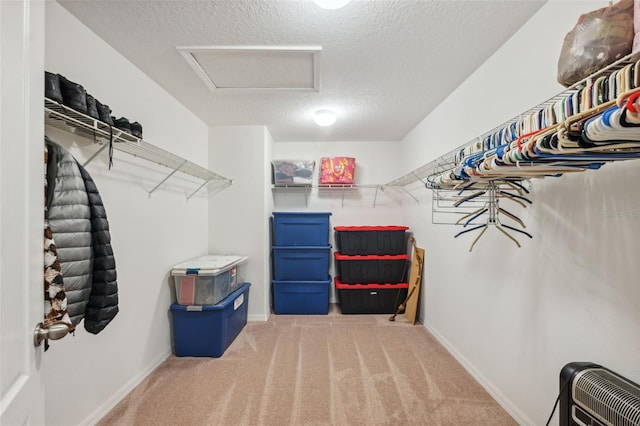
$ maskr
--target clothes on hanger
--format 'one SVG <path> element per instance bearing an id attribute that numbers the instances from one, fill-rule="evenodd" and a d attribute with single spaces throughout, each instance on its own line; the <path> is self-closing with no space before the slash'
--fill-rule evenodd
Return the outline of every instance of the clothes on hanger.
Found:
<path id="1" fill-rule="evenodd" d="M 85 311 L 84 326 L 87 331 L 96 334 L 103 330 L 118 312 L 118 298 L 117 275 L 109 228 L 106 211 L 97 188 L 92 178 L 83 166 L 78 163 L 78 167 L 84 182 L 88 197 L 91 214 L 91 223 L 93 258 L 93 264 L 91 290 Z"/>
<path id="2" fill-rule="evenodd" d="M 49 156 L 49 151 L 45 143 L 44 150 L 44 220 L 44 316 L 43 327 L 48 328 L 52 325 L 58 323 L 64 323 L 69 327 L 69 331 L 73 331 L 75 327 L 71 320 L 67 311 L 67 297 L 65 291 L 62 273 L 56 245 L 49 223 L 48 214 L 48 184 L 47 173 L 49 160 L 54 161 L 58 160 L 55 155 Z"/>
<path id="3" fill-rule="evenodd" d="M 601 75 L 572 90 L 563 97 L 557 97 L 535 110 L 531 111 L 483 136 L 454 154 L 454 166 L 427 177 L 425 186 L 432 189 L 453 189 L 478 183 L 499 180 L 520 181 L 532 178 L 557 177 L 565 174 L 599 169 L 608 162 L 640 158 L 640 59 L 606 75 Z"/>
<path id="4" fill-rule="evenodd" d="M 54 161 L 49 161 L 47 168 L 47 194 L 49 226 L 56 241 L 57 252 L 67 298 L 67 311 L 72 324 L 76 326 L 85 318 L 84 328 L 89 332 L 97 334 L 114 318 L 118 311 L 118 303 L 115 261 L 111 247 L 109 229 L 106 215 L 102 201 L 90 175 L 80 166 L 72 155 L 61 146 L 46 138 L 46 146 Z"/>

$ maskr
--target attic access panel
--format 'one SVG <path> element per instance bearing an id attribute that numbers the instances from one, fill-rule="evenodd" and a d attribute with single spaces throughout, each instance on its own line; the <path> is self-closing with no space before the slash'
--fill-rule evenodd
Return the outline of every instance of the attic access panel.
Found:
<path id="1" fill-rule="evenodd" d="M 320 80 L 319 69 L 321 46 L 198 46 L 194 47 L 177 47 L 178 51 L 211 91 L 291 90 L 296 91 L 319 91 Z"/>

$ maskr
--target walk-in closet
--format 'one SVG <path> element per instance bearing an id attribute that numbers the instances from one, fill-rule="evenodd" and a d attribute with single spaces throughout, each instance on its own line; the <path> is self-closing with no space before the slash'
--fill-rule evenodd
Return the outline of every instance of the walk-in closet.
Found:
<path id="1" fill-rule="evenodd" d="M 640 261 L 640 37 L 640 0 L 333 0 L 117 0 L 0 0 L 0 366 L 0 425 L 142 425 L 591 425 L 640 426 Z"/>

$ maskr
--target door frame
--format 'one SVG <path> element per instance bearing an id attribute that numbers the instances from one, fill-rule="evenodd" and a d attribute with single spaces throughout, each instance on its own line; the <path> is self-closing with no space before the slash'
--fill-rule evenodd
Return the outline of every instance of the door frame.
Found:
<path id="1" fill-rule="evenodd" d="M 44 38 L 45 0 L 0 0 L 0 255 L 0 424 L 45 424 L 45 389 L 41 367 L 43 347 L 34 347 L 33 337 L 35 325 L 43 319 L 43 199 L 44 83 Z"/>

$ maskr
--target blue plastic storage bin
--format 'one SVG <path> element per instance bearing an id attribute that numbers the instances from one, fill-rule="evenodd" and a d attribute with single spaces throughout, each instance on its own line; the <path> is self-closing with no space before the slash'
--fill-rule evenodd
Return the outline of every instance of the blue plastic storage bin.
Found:
<path id="1" fill-rule="evenodd" d="M 239 288 L 218 304 L 212 305 L 192 305 L 188 306 L 175 304 L 171 305 L 175 351 L 176 356 L 209 357 L 220 357 L 240 332 L 247 322 L 250 283 L 243 283 Z"/>
<path id="2" fill-rule="evenodd" d="M 325 280 L 329 273 L 331 245 L 323 247 L 303 246 L 272 247 L 273 251 L 273 280 L 321 281 Z"/>
<path id="3" fill-rule="evenodd" d="M 328 280 L 318 281 L 285 281 L 273 280 L 273 306 L 275 314 L 298 314 L 302 315 L 309 314 L 328 314 L 329 306 L 329 295 L 331 280 L 330 276 Z"/>
<path id="4" fill-rule="evenodd" d="M 330 212 L 273 212 L 273 246 L 325 246 L 329 244 L 329 235 L 330 229 L 329 220 Z"/>

